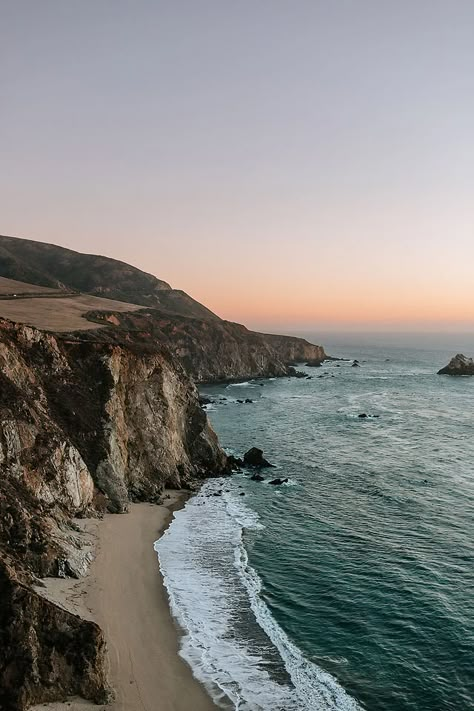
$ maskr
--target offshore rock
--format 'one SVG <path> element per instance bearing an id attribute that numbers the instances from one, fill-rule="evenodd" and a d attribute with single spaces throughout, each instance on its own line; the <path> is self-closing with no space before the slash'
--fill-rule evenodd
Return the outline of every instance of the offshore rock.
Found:
<path id="1" fill-rule="evenodd" d="M 462 354 L 458 354 L 452 358 L 448 365 L 438 371 L 438 374 L 444 374 L 457 376 L 468 375 L 474 375 L 474 362 L 473 358 L 467 357 Z"/>
<path id="2" fill-rule="evenodd" d="M 229 382 L 256 378 L 285 376 L 295 371 L 287 363 L 311 360 L 323 361 L 326 356 L 323 348 L 300 338 L 253 332 L 239 324 L 218 319 L 208 320 L 187 317 L 177 314 L 171 315 L 162 313 L 154 308 L 131 313 L 107 312 L 90 312 L 87 317 L 97 323 L 109 323 L 108 319 L 113 316 L 118 329 L 135 333 L 135 339 L 144 342 L 157 341 L 166 345 L 182 364 L 189 375 L 198 383 L 215 382 Z M 88 332 L 96 337 L 106 337 L 106 332 Z"/>
<path id="3" fill-rule="evenodd" d="M 270 464 L 263 456 L 263 450 L 256 447 L 253 447 L 244 454 L 244 465 L 260 468 L 264 468 L 273 467 L 274 465 Z"/>

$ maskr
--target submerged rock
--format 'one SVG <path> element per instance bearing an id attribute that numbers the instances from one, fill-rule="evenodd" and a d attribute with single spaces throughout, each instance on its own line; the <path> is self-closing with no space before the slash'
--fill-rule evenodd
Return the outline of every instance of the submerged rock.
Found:
<path id="1" fill-rule="evenodd" d="M 288 375 L 289 377 L 302 378 L 306 378 L 306 373 L 297 370 L 293 367 L 289 367 L 288 370 Z"/>
<path id="2" fill-rule="evenodd" d="M 458 354 L 452 358 L 448 365 L 438 371 L 438 374 L 457 375 L 455 376 L 468 375 L 474 375 L 474 362 L 473 358 L 468 357 L 462 354 Z"/>
<path id="3" fill-rule="evenodd" d="M 250 478 L 254 481 L 258 481 L 259 482 L 264 481 L 264 477 L 258 473 L 254 473 Z"/>
<path id="4" fill-rule="evenodd" d="M 244 454 L 244 464 L 248 466 L 254 467 L 263 468 L 273 467 L 274 465 L 270 464 L 263 456 L 263 450 L 256 447 L 253 447 Z"/>

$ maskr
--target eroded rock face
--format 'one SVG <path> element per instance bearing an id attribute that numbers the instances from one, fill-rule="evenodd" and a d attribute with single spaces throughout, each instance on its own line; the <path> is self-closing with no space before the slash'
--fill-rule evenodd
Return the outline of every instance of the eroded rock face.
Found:
<path id="1" fill-rule="evenodd" d="M 19 575 L 7 557 L 3 556 L 0 561 L 0 708 L 6 711 L 22 711 L 32 704 L 52 701 L 76 694 L 98 703 L 106 703 L 108 694 L 105 659 L 106 649 L 102 631 L 95 623 L 84 620 L 60 608 L 36 593 Z"/>
<path id="2" fill-rule="evenodd" d="M 81 336 L 60 337 L 0 319 L 0 695 L 0 709 L 22 709 L 31 703 L 63 699 L 67 695 L 78 694 L 100 702 L 106 694 L 103 636 L 97 626 L 73 616 L 38 595 L 32 588 L 33 576 L 81 576 L 90 562 L 90 552 L 82 546 L 71 520 L 73 516 L 93 515 L 106 508 L 117 513 L 126 511 L 130 500 L 158 501 L 164 486 L 182 487 L 201 477 L 227 473 L 228 462 L 199 404 L 197 390 L 174 356 L 165 348 L 151 342 L 146 349 L 132 339 L 81 340 Z"/>
<path id="3" fill-rule="evenodd" d="M 167 345 L 180 361 L 189 375 L 197 382 L 212 382 L 238 380 L 250 378 L 283 376 L 291 373 L 290 363 L 310 361 L 320 362 L 327 358 L 323 348 L 296 337 L 257 333 L 249 330 L 242 325 L 222 320 L 206 320 L 175 315 L 171 317 L 156 310 L 148 310 L 131 313 L 118 313 L 114 314 L 122 329 L 135 331 L 137 338 L 144 342 L 155 339 Z M 94 321 L 105 322 L 110 314 L 96 312 L 89 315 Z"/>
<path id="4" fill-rule="evenodd" d="M 458 354 L 452 358 L 448 365 L 438 371 L 438 374 L 457 375 L 457 376 L 468 375 L 474 375 L 474 362 L 473 358 L 467 357 L 462 354 Z"/>
<path id="5" fill-rule="evenodd" d="M 110 510 L 125 511 L 129 500 L 157 500 L 164 486 L 182 487 L 193 478 L 220 472 L 226 467 L 226 459 L 199 403 L 196 389 L 182 369 L 166 350 L 157 346 L 147 352 L 117 343 L 88 342 L 63 339 L 23 326 L 0 321 L 0 463 L 9 476 L 22 480 L 38 501 L 48 504 L 60 504 L 68 513 L 81 514 L 92 506 L 95 492 L 105 494 Z"/>

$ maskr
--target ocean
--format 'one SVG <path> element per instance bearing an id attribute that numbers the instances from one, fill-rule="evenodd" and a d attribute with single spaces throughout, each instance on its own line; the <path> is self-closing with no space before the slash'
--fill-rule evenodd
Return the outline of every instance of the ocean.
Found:
<path id="1" fill-rule="evenodd" d="M 173 613 L 183 631 L 181 653 L 220 706 L 241 711 L 466 711 L 474 707 L 474 378 L 452 378 L 435 374 L 459 349 L 474 354 L 472 339 L 460 337 L 451 348 L 447 336 L 423 343 L 355 336 L 328 336 L 324 342 L 330 354 L 359 360 L 360 368 L 347 361 L 328 362 L 320 368 L 301 367 L 312 379 L 274 379 L 204 387 L 201 392 L 213 400 L 207 412 L 225 450 L 238 456 L 258 445 L 276 468 L 262 471 L 265 482 L 251 481 L 246 470 L 220 480 L 209 480 L 176 516 L 156 546 Z M 278 487 L 268 484 L 273 477 L 288 477 L 288 483 Z"/>

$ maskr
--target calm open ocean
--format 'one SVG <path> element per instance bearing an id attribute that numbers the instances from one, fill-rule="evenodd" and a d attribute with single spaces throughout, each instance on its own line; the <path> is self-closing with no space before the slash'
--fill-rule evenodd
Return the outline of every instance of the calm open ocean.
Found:
<path id="1" fill-rule="evenodd" d="M 265 483 L 254 482 L 243 472 L 225 480 L 211 481 L 179 511 L 164 537 L 156 544 L 173 611 L 184 630 L 182 654 L 221 705 L 245 711 L 318 711 L 367 709 L 371 711 L 467 711 L 474 707 L 474 379 L 435 375 L 459 349 L 474 354 L 474 345 L 465 337 L 430 341 L 426 348 L 400 347 L 368 338 L 333 337 L 324 341 L 329 354 L 359 359 L 361 368 L 335 361 L 320 368 L 303 368 L 313 379 L 279 379 L 202 388 L 215 401 L 207 411 L 224 447 L 239 456 L 252 446 L 259 446 L 278 468 L 264 471 Z M 280 487 L 269 486 L 269 479 L 289 476 L 289 483 Z M 236 403 L 249 397 L 254 403 Z"/>

